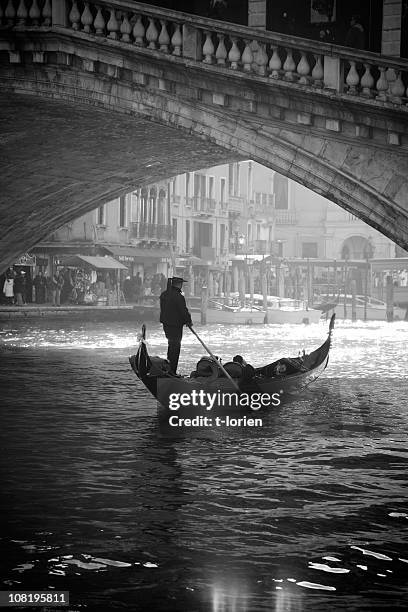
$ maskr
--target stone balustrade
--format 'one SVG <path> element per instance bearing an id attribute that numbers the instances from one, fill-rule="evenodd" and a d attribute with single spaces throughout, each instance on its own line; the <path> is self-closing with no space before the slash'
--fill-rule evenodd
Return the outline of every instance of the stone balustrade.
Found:
<path id="1" fill-rule="evenodd" d="M 137 238 L 142 240 L 151 239 L 161 241 L 167 241 L 169 242 L 174 241 L 174 232 L 172 226 L 170 225 L 157 224 L 144 222 L 131 222 L 131 234 L 132 238 Z"/>
<path id="2" fill-rule="evenodd" d="M 216 205 L 216 201 L 215 199 L 198 196 L 194 196 L 192 199 L 193 203 L 193 209 L 195 212 L 210 213 L 215 211 Z"/>
<path id="3" fill-rule="evenodd" d="M 359 51 L 271 32 L 229 24 L 125 0 L 96 1 L 60 0 L 0 0 L 0 29 L 49 28 L 65 28 L 73 33 L 80 32 L 96 39 L 104 38 L 149 51 L 195 61 L 216 69 L 243 73 L 250 78 L 264 79 L 272 83 L 289 84 L 298 88 L 312 89 L 346 94 L 362 101 L 369 99 L 375 100 L 385 105 L 406 107 L 408 95 L 408 62 L 372 53 Z"/>

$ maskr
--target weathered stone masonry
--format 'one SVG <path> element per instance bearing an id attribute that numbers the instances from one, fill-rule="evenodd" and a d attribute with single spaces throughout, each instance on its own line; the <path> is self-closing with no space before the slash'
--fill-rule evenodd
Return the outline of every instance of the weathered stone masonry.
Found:
<path id="1" fill-rule="evenodd" d="M 252 61 L 245 71 L 242 51 L 236 69 L 232 69 L 233 53 L 230 60 L 191 25 L 185 30 L 179 55 L 161 50 L 154 40 L 139 46 L 104 36 L 68 28 L 7 29 L 0 32 L 0 64 L 2 187 L 0 198 L 1 230 L 0 262 L 4 268 L 17 255 L 72 218 L 134 188 L 167 176 L 248 157 L 276 170 L 336 202 L 406 248 L 408 244 L 408 161 L 407 109 L 404 94 L 399 101 L 394 100 L 398 87 L 394 87 L 392 96 L 384 93 L 380 80 L 362 82 L 378 91 L 362 97 L 363 90 L 351 77 L 338 83 L 338 89 L 322 85 L 336 83 L 340 62 L 331 63 L 333 50 L 324 46 L 324 73 L 296 64 L 283 63 L 278 69 L 271 47 L 269 69 L 263 55 L 254 68 Z M 262 47 L 263 34 L 236 26 L 236 38 L 243 33 Z M 277 35 L 285 50 L 306 42 Z M 210 21 L 197 19 L 207 29 Z"/>

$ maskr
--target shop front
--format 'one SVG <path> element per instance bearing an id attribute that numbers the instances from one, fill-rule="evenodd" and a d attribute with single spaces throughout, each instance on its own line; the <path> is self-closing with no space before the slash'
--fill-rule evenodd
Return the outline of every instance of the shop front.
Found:
<path id="1" fill-rule="evenodd" d="M 35 277 L 37 261 L 36 260 L 36 256 L 30 253 L 23 253 L 5 273 L 0 276 L 0 285 L 3 290 L 1 296 L 2 303 L 15 303 L 14 295 L 17 284 L 14 279 L 18 279 L 21 285 L 21 296 L 22 303 L 30 303 L 34 300 L 33 287 L 33 282 Z M 12 299 L 6 299 L 4 292 L 4 283 L 6 278 L 12 278 L 14 287 L 12 292 L 13 294 Z"/>
<path id="2" fill-rule="evenodd" d="M 61 284 L 61 303 L 81 304 L 99 306 L 120 306 L 124 301 L 120 281 L 120 274 L 127 271 L 127 267 L 110 256 L 88 256 L 76 254 L 78 255 L 68 256 L 61 261 L 56 274 Z"/>

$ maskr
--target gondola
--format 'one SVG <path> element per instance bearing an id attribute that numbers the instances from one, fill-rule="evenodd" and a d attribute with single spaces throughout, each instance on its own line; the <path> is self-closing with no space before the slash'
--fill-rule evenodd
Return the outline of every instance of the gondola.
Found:
<path id="1" fill-rule="evenodd" d="M 130 365 L 137 376 L 158 402 L 159 415 L 171 414 L 174 409 L 180 414 L 207 414 L 216 412 L 225 413 L 250 413 L 254 410 L 268 408 L 264 401 L 259 407 L 259 395 L 267 395 L 272 398 L 269 407 L 280 405 L 288 397 L 301 392 L 320 376 L 328 364 L 335 314 L 330 321 L 327 338 L 319 348 L 307 354 L 292 358 L 282 358 L 264 366 L 255 368 L 235 362 L 231 362 L 220 365 L 219 361 L 208 357 L 200 359 L 195 370 L 188 376 L 175 376 L 168 371 L 168 362 L 164 359 L 149 356 L 146 341 L 146 325 L 142 326 L 137 353 L 129 358 Z M 174 397 L 184 395 L 184 402 L 176 407 Z M 254 397 L 258 398 L 256 405 L 251 401 Z M 200 400 L 213 398 L 206 403 Z"/>

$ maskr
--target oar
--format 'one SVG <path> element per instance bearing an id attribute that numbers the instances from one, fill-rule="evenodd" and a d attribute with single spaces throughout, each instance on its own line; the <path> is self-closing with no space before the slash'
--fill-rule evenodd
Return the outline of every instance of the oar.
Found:
<path id="1" fill-rule="evenodd" d="M 236 383 L 225 369 L 222 364 L 218 361 L 214 355 L 210 350 L 192 327 L 188 325 L 188 326 L 190 330 L 197 338 L 201 344 L 208 353 L 212 358 L 219 366 L 226 376 L 237 390 L 239 392 L 241 392 L 239 387 L 237 383 Z"/>

